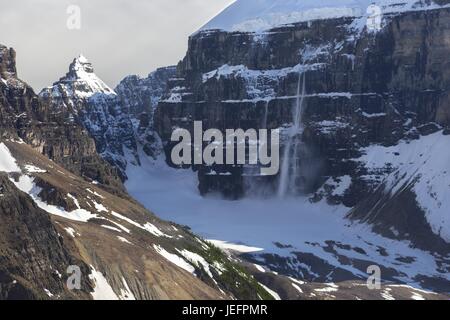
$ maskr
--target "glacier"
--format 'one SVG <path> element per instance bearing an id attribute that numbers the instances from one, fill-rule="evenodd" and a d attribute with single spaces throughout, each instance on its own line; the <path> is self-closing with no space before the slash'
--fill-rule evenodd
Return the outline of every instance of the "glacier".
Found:
<path id="1" fill-rule="evenodd" d="M 436 8 L 438 5 L 432 1 L 429 3 L 424 1 L 412 0 L 305 0 L 237 0 L 201 28 L 201 31 L 219 29 L 227 31 L 259 32 L 283 25 L 294 23 L 314 20 L 347 17 L 368 17 L 367 9 L 370 5 L 374 4 L 380 7 L 383 13 L 392 13 L 416 10 L 422 10 L 428 8 Z"/>

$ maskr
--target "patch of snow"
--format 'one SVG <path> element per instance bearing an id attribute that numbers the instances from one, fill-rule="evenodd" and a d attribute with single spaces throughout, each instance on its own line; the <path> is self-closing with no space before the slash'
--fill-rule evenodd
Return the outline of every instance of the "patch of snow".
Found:
<path id="1" fill-rule="evenodd" d="M 330 182 L 334 187 L 334 189 L 332 195 L 337 196 L 343 196 L 346 191 L 350 188 L 352 182 L 352 178 L 350 176 L 346 175 L 346 176 L 339 177 L 340 182 L 335 181 L 337 180 L 333 180 Z"/>
<path id="2" fill-rule="evenodd" d="M 94 300 L 119 300 L 119 298 L 114 291 L 103 274 L 95 269 L 95 268 L 91 266 L 92 272 L 89 276 L 89 278 L 93 281 L 95 285 L 94 290 L 91 294 Z"/>
<path id="3" fill-rule="evenodd" d="M 386 300 L 394 300 L 396 299 L 392 296 L 391 292 L 392 290 L 391 288 L 387 288 L 385 289 L 381 292 L 381 294 L 382 298 Z"/>
<path id="4" fill-rule="evenodd" d="M 120 300 L 136 300 L 135 296 L 134 295 L 130 289 L 126 281 L 122 276 L 122 282 L 124 286 L 119 295 Z"/>
<path id="5" fill-rule="evenodd" d="M 54 296 L 55 295 L 51 293 L 48 289 L 44 289 L 45 292 L 50 298 Z"/>
<path id="6" fill-rule="evenodd" d="M 25 165 L 25 170 L 29 173 L 46 173 L 47 171 L 32 165 Z"/>
<path id="7" fill-rule="evenodd" d="M 121 233 L 122 231 L 120 229 L 107 225 L 101 225 L 102 227 L 107 229 Z"/>
<path id="8" fill-rule="evenodd" d="M 261 283 L 258 284 L 265 289 L 275 300 L 281 300 L 281 298 L 278 293 L 277 293 Z"/>
<path id="9" fill-rule="evenodd" d="M 125 238 L 121 236 L 117 236 L 117 237 L 120 241 L 125 243 L 133 245 L 132 244 L 132 243 Z"/>
<path id="10" fill-rule="evenodd" d="M 73 228 L 69 227 L 65 228 L 65 230 L 71 237 L 75 238 L 76 232 Z"/>
<path id="11" fill-rule="evenodd" d="M 172 238 L 172 237 L 164 233 L 155 226 L 152 224 L 147 222 L 144 226 L 116 212 L 112 211 L 111 214 L 116 217 L 129 223 L 143 230 L 145 230 L 154 235 L 158 237 L 159 237 L 163 236 L 168 238 Z"/>
<path id="12" fill-rule="evenodd" d="M 142 229 L 144 228 L 141 225 L 134 221 L 114 211 L 111 211 L 111 215 L 127 222 L 130 224 Z"/>
<path id="13" fill-rule="evenodd" d="M 362 115 L 367 118 L 377 118 L 384 117 L 388 114 L 384 113 L 374 113 L 370 114 L 370 113 L 363 112 Z"/>
<path id="14" fill-rule="evenodd" d="M 90 193 L 102 199 L 104 199 L 104 196 L 101 195 L 95 191 L 90 190 L 92 189 L 87 188 L 86 190 Z"/>
<path id="15" fill-rule="evenodd" d="M 331 134 L 335 134 L 337 130 L 348 128 L 349 126 L 348 122 L 340 121 L 336 120 L 334 121 L 328 120 L 324 120 L 315 123 L 314 126 L 319 129 L 321 133 L 329 135 Z"/>
<path id="16" fill-rule="evenodd" d="M 77 208 L 80 209 L 80 205 L 79 204 L 78 199 L 76 199 L 73 195 L 69 194 L 67 194 L 68 197 L 73 200 L 74 203 Z"/>
<path id="17" fill-rule="evenodd" d="M 129 229 L 125 227 L 120 224 L 108 219 L 106 219 L 110 222 L 115 225 L 119 228 L 127 233 L 130 233 L 131 232 L 130 229 Z"/>
<path id="18" fill-rule="evenodd" d="M 292 277 L 289 277 L 290 280 L 300 285 L 304 285 L 306 283 L 303 281 L 299 280 Z"/>
<path id="19" fill-rule="evenodd" d="M 68 212 L 63 208 L 48 204 L 40 199 L 37 195 L 41 192 L 41 188 L 37 187 L 34 183 L 34 178 L 30 177 L 26 175 L 21 175 L 17 183 L 14 179 L 10 179 L 15 185 L 18 189 L 27 194 L 31 197 L 38 207 L 51 214 L 63 217 L 70 220 L 82 222 L 87 222 L 91 219 L 96 218 L 98 216 L 84 209 L 77 209 L 73 211 Z"/>
<path id="20" fill-rule="evenodd" d="M 194 274 L 195 270 L 195 268 L 190 264 L 180 257 L 178 255 L 170 253 L 160 246 L 155 244 L 153 246 L 157 253 L 164 257 L 167 260 L 192 274 Z"/>
<path id="21" fill-rule="evenodd" d="M 317 292 L 322 292 L 327 293 L 334 292 L 338 291 L 338 286 L 333 283 L 329 283 L 327 287 L 322 288 L 313 290 Z"/>
<path id="22" fill-rule="evenodd" d="M 324 67 L 324 63 L 318 63 L 306 64 L 306 60 L 303 63 L 290 67 L 279 69 L 256 70 L 250 69 L 243 65 L 223 65 L 218 68 L 203 74 L 202 78 L 203 82 L 207 82 L 213 79 L 218 80 L 222 78 L 229 78 L 238 79 L 245 82 L 247 98 L 240 100 L 223 100 L 224 103 L 269 101 L 275 99 L 281 99 L 284 97 L 277 97 L 275 88 L 280 82 L 284 78 L 293 73 L 296 75 L 309 70 L 316 70 Z M 302 56 L 305 60 L 309 59 L 311 54 L 323 54 L 322 48 L 316 48 L 315 52 Z"/>
<path id="23" fill-rule="evenodd" d="M 178 103 L 182 101 L 182 95 L 179 93 L 171 93 L 167 98 L 163 100 L 163 102 L 174 103 Z"/>
<path id="24" fill-rule="evenodd" d="M 10 151 L 4 143 L 0 143 L 0 171 L 7 172 L 7 173 L 16 172 L 21 172 L 21 170 L 18 166 L 15 159 L 10 152 Z"/>
<path id="25" fill-rule="evenodd" d="M 204 250 L 209 250 L 209 248 L 208 244 L 207 244 L 202 240 L 197 237 L 195 237 L 195 240 L 200 243 L 200 244 Z"/>
<path id="26" fill-rule="evenodd" d="M 393 236 L 399 237 L 400 233 L 399 234 L 398 230 L 394 229 L 396 228 L 392 226 L 392 227 L 388 229 L 395 235 Z"/>
<path id="27" fill-rule="evenodd" d="M 419 289 L 421 288 L 413 287 L 408 285 L 402 284 L 392 284 L 388 286 L 394 288 L 404 288 L 420 293 L 430 295 L 436 295 L 437 293 L 427 290 Z"/>
<path id="28" fill-rule="evenodd" d="M 295 283 L 291 283 L 294 288 L 300 293 L 303 294 L 303 290 L 296 284 Z"/>
<path id="29" fill-rule="evenodd" d="M 99 213 L 104 212 L 109 212 L 109 210 L 102 204 L 98 203 L 95 201 L 93 201 L 95 208 Z"/>
<path id="30" fill-rule="evenodd" d="M 210 270 L 210 266 L 208 262 L 201 256 L 197 254 L 187 250 L 185 249 L 181 250 L 177 250 L 184 258 L 198 267 L 203 267 L 204 271 L 207 273 L 210 278 L 214 278 Z"/>
<path id="31" fill-rule="evenodd" d="M 258 271 L 264 273 L 267 271 L 261 266 L 257 264 L 253 264 Z"/>
<path id="32" fill-rule="evenodd" d="M 426 300 L 423 296 L 417 293 L 414 293 L 411 297 L 412 300 Z"/>
<path id="33" fill-rule="evenodd" d="M 88 59 L 82 54 L 80 54 L 77 59 L 79 63 L 84 64 L 85 64 L 89 63 Z"/>
<path id="34" fill-rule="evenodd" d="M 240 244 L 235 244 L 220 240 L 216 240 L 208 239 L 210 240 L 206 240 L 211 243 L 215 246 L 221 249 L 234 251 L 242 253 L 248 253 L 261 251 L 265 250 L 263 248 L 253 247 Z"/>
<path id="35" fill-rule="evenodd" d="M 9 139 L 7 140 L 18 144 L 25 144 L 25 143 L 22 138 L 11 138 L 13 139 Z"/>
<path id="36" fill-rule="evenodd" d="M 163 236 L 168 238 L 172 238 L 172 236 L 170 236 L 164 233 L 154 225 L 148 222 L 142 227 L 146 230 L 156 236 L 159 237 Z"/>
<path id="37" fill-rule="evenodd" d="M 447 211 L 450 206 L 450 171 L 448 165 L 450 161 L 450 136 L 443 135 L 440 131 L 413 141 L 401 141 L 398 145 L 387 147 L 380 145 L 373 145 L 362 149 L 363 156 L 355 160 L 362 163 L 370 172 L 376 172 L 389 171 L 384 177 L 385 193 L 394 195 L 411 185 L 416 196 L 416 200 L 425 213 L 426 218 L 434 233 L 441 236 L 445 241 L 450 242 L 450 216 Z"/>
<path id="38" fill-rule="evenodd" d="M 216 261 L 214 261 L 213 266 L 219 275 L 221 275 L 225 270 L 226 272 L 226 269 L 224 265 Z"/>

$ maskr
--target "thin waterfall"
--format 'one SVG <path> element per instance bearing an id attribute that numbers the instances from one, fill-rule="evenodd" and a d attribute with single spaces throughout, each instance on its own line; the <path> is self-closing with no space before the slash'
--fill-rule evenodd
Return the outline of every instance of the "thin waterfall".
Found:
<path id="1" fill-rule="evenodd" d="M 299 173 L 298 153 L 299 145 L 301 142 L 301 136 L 303 132 L 303 127 L 302 122 L 304 98 L 306 94 L 306 77 L 305 72 L 300 72 L 298 80 L 297 91 L 296 104 L 293 110 L 293 125 L 288 131 L 288 137 L 284 152 L 280 170 L 280 177 L 278 189 L 278 197 L 285 197 L 288 193 L 293 191 L 297 188 L 296 183 Z"/>

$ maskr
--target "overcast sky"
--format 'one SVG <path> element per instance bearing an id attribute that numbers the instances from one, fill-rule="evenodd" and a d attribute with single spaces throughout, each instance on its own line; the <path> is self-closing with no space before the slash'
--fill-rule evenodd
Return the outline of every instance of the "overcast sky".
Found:
<path id="1" fill-rule="evenodd" d="M 66 73 L 70 63 L 79 53 L 83 53 L 93 64 L 97 75 L 113 88 L 124 77 L 131 74 L 146 75 L 158 67 L 176 64 L 186 53 L 188 36 L 194 32 L 234 0 L 13 0 L 0 0 L 0 43 L 13 48 L 17 51 L 17 65 L 19 77 L 27 82 L 37 91 L 46 86 L 50 85 Z M 75 17 L 67 13 L 69 5 L 77 5 L 81 10 L 81 29 L 70 30 L 67 26 L 68 17 Z"/>

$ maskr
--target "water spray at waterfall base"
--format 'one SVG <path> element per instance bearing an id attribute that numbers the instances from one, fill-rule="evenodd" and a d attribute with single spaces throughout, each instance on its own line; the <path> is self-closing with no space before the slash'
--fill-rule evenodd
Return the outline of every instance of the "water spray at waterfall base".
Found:
<path id="1" fill-rule="evenodd" d="M 306 94 L 306 72 L 300 72 L 298 77 L 297 92 L 295 107 L 293 110 L 293 124 L 287 131 L 287 142 L 285 143 L 285 147 L 281 164 L 278 191 L 277 190 L 278 197 L 282 198 L 289 194 L 296 194 L 298 189 L 299 189 L 298 180 L 300 172 L 298 157 L 299 157 L 299 148 L 302 143 L 303 123 L 302 125 L 303 112 L 304 98 Z"/>

